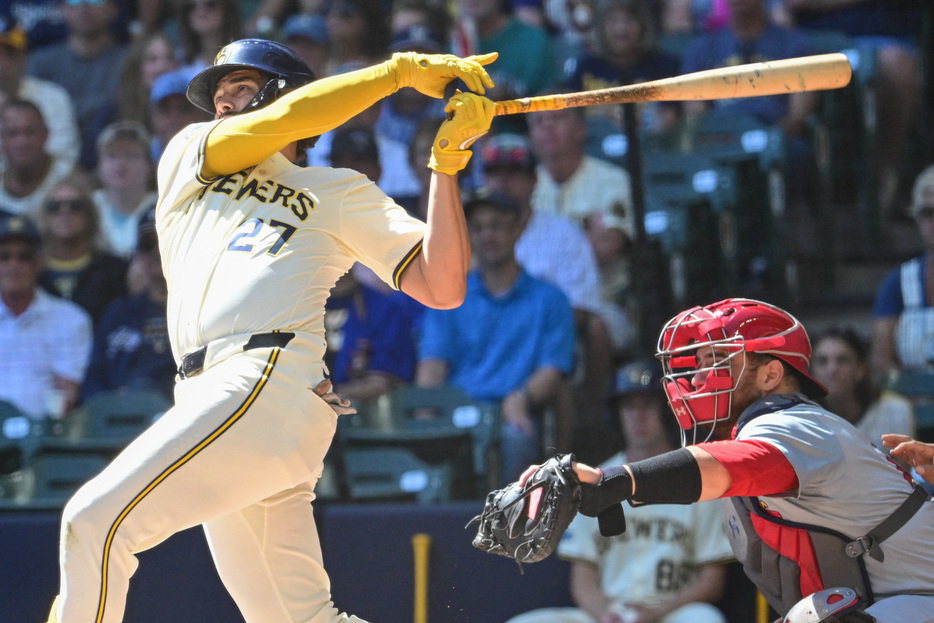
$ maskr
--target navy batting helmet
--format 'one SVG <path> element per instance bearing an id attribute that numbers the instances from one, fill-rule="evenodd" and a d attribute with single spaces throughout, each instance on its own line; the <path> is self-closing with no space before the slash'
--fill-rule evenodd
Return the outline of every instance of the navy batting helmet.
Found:
<path id="1" fill-rule="evenodd" d="M 228 44 L 215 57 L 214 64 L 197 74 L 189 83 L 186 95 L 191 102 L 200 108 L 211 113 L 215 113 L 214 94 L 218 81 L 225 75 L 236 70 L 253 69 L 268 75 L 270 80 L 244 110 L 259 108 L 275 100 L 282 91 L 296 88 L 316 80 L 315 74 L 297 54 L 285 46 L 275 42 L 261 39 L 242 39 Z"/>

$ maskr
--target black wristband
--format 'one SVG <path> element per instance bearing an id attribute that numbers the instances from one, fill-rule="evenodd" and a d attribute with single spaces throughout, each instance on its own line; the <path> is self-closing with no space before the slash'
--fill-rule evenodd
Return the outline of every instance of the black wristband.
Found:
<path id="1" fill-rule="evenodd" d="M 634 502 L 650 504 L 689 504 L 699 501 L 702 490 L 702 480 L 699 465 L 689 450 L 683 448 L 647 459 L 628 464 L 632 473 L 633 489 L 632 498 Z"/>
<path id="2" fill-rule="evenodd" d="M 632 494 L 632 479 L 623 465 L 602 470 L 602 476 L 600 482 L 596 485 L 582 484 L 582 496 L 580 512 L 586 516 L 596 517 L 609 506 L 631 498 Z"/>

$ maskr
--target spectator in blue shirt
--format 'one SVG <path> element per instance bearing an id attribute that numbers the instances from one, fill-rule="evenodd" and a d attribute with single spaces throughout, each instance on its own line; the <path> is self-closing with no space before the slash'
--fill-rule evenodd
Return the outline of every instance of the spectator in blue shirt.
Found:
<path id="1" fill-rule="evenodd" d="M 888 274 L 878 289 L 874 306 L 871 331 L 872 345 L 872 361 L 874 372 L 885 381 L 902 370 L 934 371 L 934 302 L 929 295 L 932 270 L 931 259 L 934 254 L 934 164 L 921 171 L 914 184 L 910 212 L 916 223 L 923 248 L 922 254 L 903 263 Z"/>
<path id="2" fill-rule="evenodd" d="M 461 390 L 475 400 L 499 404 L 502 419 L 501 446 L 502 482 L 512 481 L 525 467 L 541 458 L 542 413 L 553 403 L 563 377 L 571 373 L 574 365 L 574 314 L 566 296 L 556 287 L 525 272 L 516 261 L 514 248 L 522 230 L 518 205 L 506 196 L 482 193 L 464 204 L 472 252 L 476 267 L 468 276 L 468 290 L 463 305 L 451 310 L 426 310 L 423 321 L 416 382 L 420 386 L 450 385 Z M 557 446 L 565 445 L 569 440 L 554 440 Z"/>
<path id="3" fill-rule="evenodd" d="M 166 319 L 167 289 L 162 271 L 155 227 L 154 207 L 148 211 L 139 223 L 137 249 L 133 260 L 138 266 L 138 273 L 144 277 L 145 287 L 140 294 L 118 298 L 108 306 L 96 330 L 90 364 L 82 386 L 82 399 L 86 399 L 98 392 L 126 389 L 155 389 L 171 399 L 175 379 L 176 367 L 170 347 Z"/>

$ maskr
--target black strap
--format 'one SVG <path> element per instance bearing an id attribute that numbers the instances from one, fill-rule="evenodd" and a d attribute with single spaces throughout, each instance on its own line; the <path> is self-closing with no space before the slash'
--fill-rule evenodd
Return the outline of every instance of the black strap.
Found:
<path id="1" fill-rule="evenodd" d="M 914 490 L 895 511 L 867 534 L 847 544 L 845 548 L 847 556 L 855 558 L 868 552 L 871 557 L 880 562 L 884 561 L 884 554 L 879 544 L 896 532 L 916 514 L 930 498 L 928 494 L 921 486 L 915 486 Z"/>
<path id="2" fill-rule="evenodd" d="M 273 331 L 273 332 L 253 334 L 243 347 L 244 351 L 260 348 L 271 347 L 285 347 L 295 336 L 295 332 L 287 332 Z M 179 377 L 183 379 L 195 376 L 203 371 L 207 349 L 206 345 L 196 350 L 183 356 L 178 371 Z"/>
<path id="3" fill-rule="evenodd" d="M 267 333 L 258 333 L 251 336 L 244 347 L 244 351 L 260 348 L 271 347 L 284 347 L 294 338 L 295 332 L 286 332 L 274 331 Z"/>

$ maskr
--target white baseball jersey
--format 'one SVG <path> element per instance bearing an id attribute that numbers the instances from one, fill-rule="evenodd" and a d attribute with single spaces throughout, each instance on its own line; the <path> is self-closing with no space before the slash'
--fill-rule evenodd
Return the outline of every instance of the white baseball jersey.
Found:
<path id="1" fill-rule="evenodd" d="M 176 358 L 222 336 L 263 332 L 277 329 L 314 334 L 322 359 L 324 354 L 323 309 L 331 288 L 356 260 L 365 264 L 396 288 L 403 269 L 419 249 L 426 225 L 412 218 L 363 175 L 350 170 L 295 166 L 279 153 L 253 168 L 211 181 L 199 179 L 204 141 L 216 122 L 191 125 L 169 143 L 160 162 L 157 227 L 164 268 L 169 285 L 168 323 L 173 351 Z"/>
<path id="2" fill-rule="evenodd" d="M 759 497 L 768 511 L 787 521 L 827 527 L 853 537 L 865 535 L 889 516 L 906 499 L 913 486 L 901 471 L 849 423 L 814 404 L 798 403 L 791 407 L 756 417 L 741 427 L 737 436 L 739 440 L 762 440 L 779 448 L 795 470 L 799 483 L 797 494 L 790 497 Z M 865 555 L 865 564 L 877 598 L 894 593 L 934 593 L 934 503 L 928 502 L 900 529 L 882 543 L 884 562 Z M 729 526 L 738 526 L 731 504 L 726 504 Z M 929 609 L 934 617 L 934 597 L 930 597 Z M 730 538 L 743 538 L 735 529 L 730 532 Z"/>
<path id="3" fill-rule="evenodd" d="M 597 519 L 578 514 L 574 519 L 558 546 L 557 552 L 562 558 L 593 563 L 599 570 L 603 592 L 621 604 L 628 602 L 659 603 L 668 599 L 691 580 L 700 566 L 734 559 L 724 528 L 722 513 L 717 501 L 685 505 L 664 504 L 625 507 L 627 529 L 623 534 L 608 538 L 600 536 Z M 618 454 L 607 461 L 603 467 L 617 466 L 627 462 L 624 454 Z"/>
<path id="4" fill-rule="evenodd" d="M 324 377 L 324 306 L 331 287 L 358 260 L 396 287 L 405 267 L 419 250 L 426 225 L 412 218 L 365 177 L 353 171 L 296 167 L 279 153 L 245 171 L 210 180 L 200 177 L 205 139 L 218 122 L 190 125 L 170 142 L 160 162 L 157 231 L 169 289 L 168 328 L 175 359 L 206 346 L 203 369 L 175 385 L 175 405 L 126 448 L 101 474 L 82 487 L 65 509 L 63 521 L 69 531 L 63 542 L 61 621 L 122 622 L 129 579 L 137 565 L 135 554 L 190 526 L 202 524 L 219 574 L 246 621 L 311 621 L 347 623 L 361 619 L 339 613 L 330 600 L 330 584 L 323 565 L 311 503 L 337 423 L 336 413 L 313 389 Z M 251 334 L 279 331 L 292 335 L 286 345 L 243 348 Z M 210 355 L 217 343 L 237 346 Z"/>

